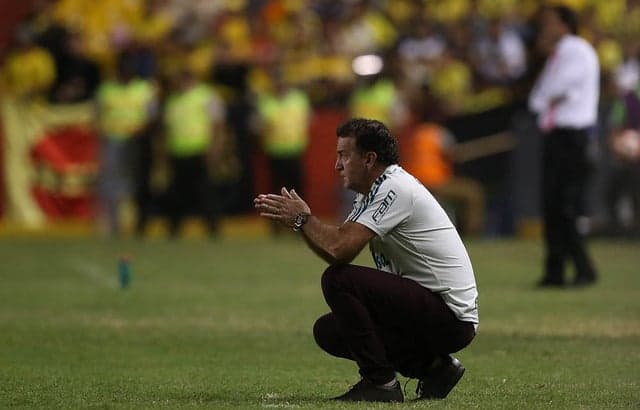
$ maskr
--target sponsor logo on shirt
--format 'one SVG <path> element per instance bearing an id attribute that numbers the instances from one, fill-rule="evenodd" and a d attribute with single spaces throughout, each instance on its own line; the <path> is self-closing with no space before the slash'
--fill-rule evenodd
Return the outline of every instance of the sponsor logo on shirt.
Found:
<path id="1" fill-rule="evenodd" d="M 392 190 L 390 190 L 379 206 L 373 214 L 372 218 L 378 225 L 383 217 L 390 208 L 398 195 Z"/>

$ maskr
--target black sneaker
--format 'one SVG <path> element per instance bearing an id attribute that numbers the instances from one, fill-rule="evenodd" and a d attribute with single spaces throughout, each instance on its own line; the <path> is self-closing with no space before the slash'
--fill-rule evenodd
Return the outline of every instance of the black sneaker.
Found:
<path id="1" fill-rule="evenodd" d="M 342 401 L 388 402 L 403 402 L 404 399 L 400 384 L 398 381 L 391 387 L 386 387 L 378 386 L 362 378 L 357 384 L 352 387 L 349 391 L 340 396 L 334 398 L 333 400 Z"/>
<path id="2" fill-rule="evenodd" d="M 551 278 L 545 277 L 540 280 L 540 281 L 536 283 L 536 287 L 540 289 L 549 288 L 563 288 L 565 287 L 565 283 L 563 279 Z"/>
<path id="3" fill-rule="evenodd" d="M 595 275 L 581 275 L 576 277 L 572 284 L 575 287 L 586 287 L 592 285 L 594 285 L 597 280 Z"/>
<path id="4" fill-rule="evenodd" d="M 419 399 L 444 399 L 458 382 L 464 374 L 465 370 L 460 361 L 449 355 L 440 358 L 443 360 L 434 368 L 430 369 L 427 376 L 419 380 L 416 391 Z"/>

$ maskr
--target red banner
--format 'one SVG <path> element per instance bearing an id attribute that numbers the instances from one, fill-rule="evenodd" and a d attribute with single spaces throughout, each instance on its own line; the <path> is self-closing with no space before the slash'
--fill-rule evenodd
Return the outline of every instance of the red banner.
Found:
<path id="1" fill-rule="evenodd" d="M 36 144 L 32 147 L 31 156 L 33 163 L 34 174 L 32 192 L 45 215 L 51 219 L 68 218 L 91 218 L 94 214 L 94 198 L 93 189 L 98 167 L 97 159 L 98 141 L 97 136 L 91 131 L 84 127 L 75 127 L 71 126 L 56 131 L 45 136 Z"/>

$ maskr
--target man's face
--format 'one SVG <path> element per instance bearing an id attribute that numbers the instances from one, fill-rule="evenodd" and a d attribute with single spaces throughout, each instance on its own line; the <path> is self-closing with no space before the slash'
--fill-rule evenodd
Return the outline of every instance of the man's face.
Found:
<path id="1" fill-rule="evenodd" d="M 337 140 L 337 157 L 335 169 L 343 179 L 343 186 L 356 192 L 363 193 L 367 193 L 370 187 L 368 183 L 368 169 L 366 165 L 367 161 L 366 156 L 357 150 L 355 138 L 351 137 L 339 137 Z"/>

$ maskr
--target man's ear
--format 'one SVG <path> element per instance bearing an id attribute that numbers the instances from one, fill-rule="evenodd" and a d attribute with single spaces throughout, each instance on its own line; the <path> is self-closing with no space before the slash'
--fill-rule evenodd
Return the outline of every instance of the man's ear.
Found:
<path id="1" fill-rule="evenodd" d="M 375 165 L 377 158 L 377 154 L 374 152 L 367 152 L 366 155 L 366 165 L 370 170 Z"/>

